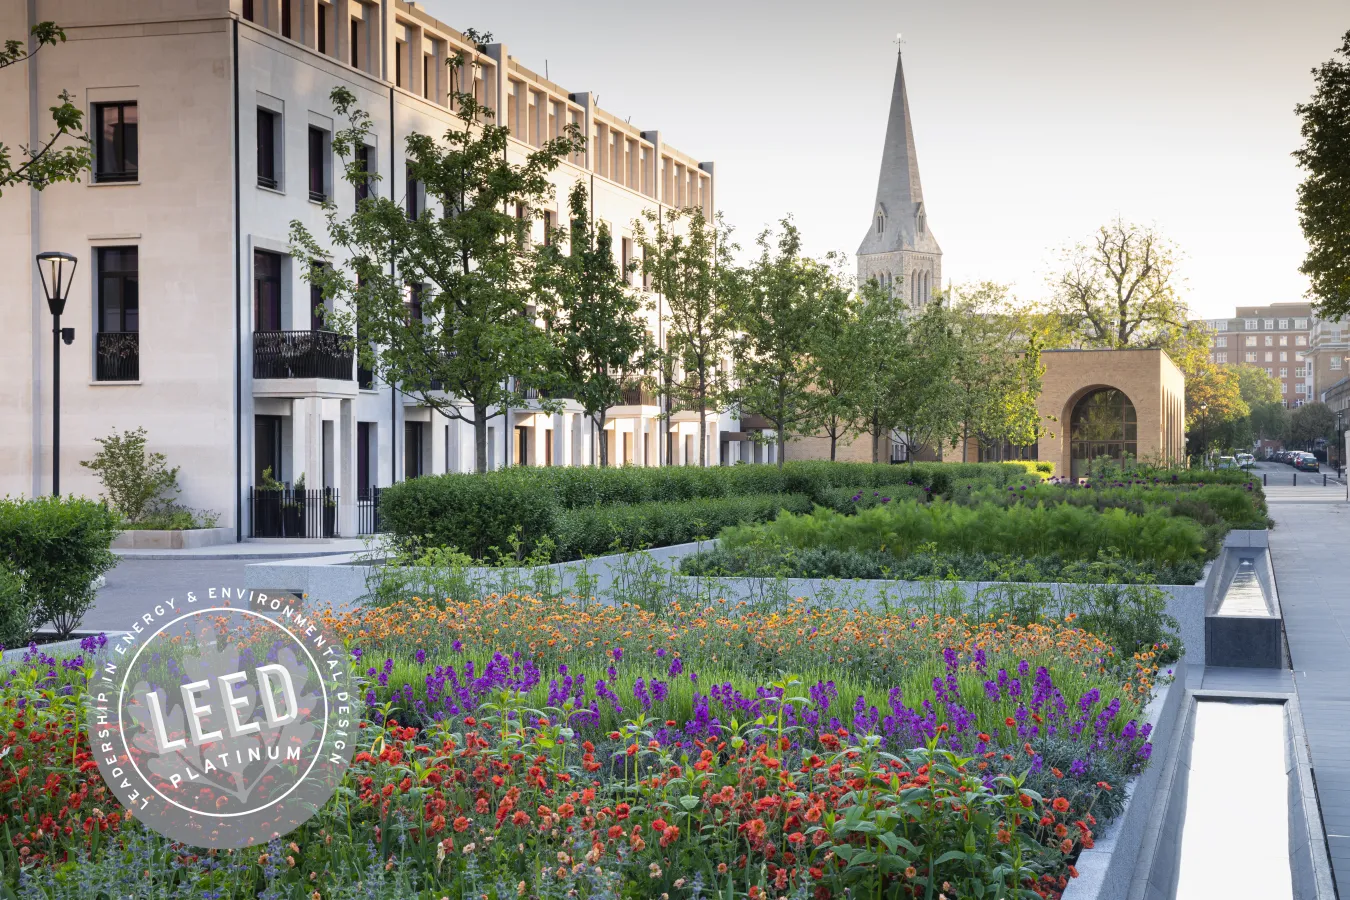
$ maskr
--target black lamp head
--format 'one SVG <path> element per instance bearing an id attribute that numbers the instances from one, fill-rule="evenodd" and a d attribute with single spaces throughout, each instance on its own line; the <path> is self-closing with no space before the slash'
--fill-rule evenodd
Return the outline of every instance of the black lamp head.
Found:
<path id="1" fill-rule="evenodd" d="M 49 251 L 37 254 L 36 259 L 46 298 L 52 315 L 59 315 L 63 312 L 73 281 L 73 277 L 78 261 L 74 255 L 57 251 Z"/>

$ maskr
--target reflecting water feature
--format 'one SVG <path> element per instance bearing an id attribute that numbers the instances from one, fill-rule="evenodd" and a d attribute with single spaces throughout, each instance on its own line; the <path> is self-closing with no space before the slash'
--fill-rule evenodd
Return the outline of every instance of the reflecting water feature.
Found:
<path id="1" fill-rule="evenodd" d="M 1244 557 L 1239 560 L 1238 567 L 1218 609 L 1218 614 L 1225 616 L 1268 616 L 1272 614 L 1264 587 L 1256 573 L 1254 558 Z"/>
<path id="2" fill-rule="evenodd" d="M 1277 900 L 1292 898 L 1292 877 L 1289 856 L 1289 817 L 1285 751 L 1285 716 L 1282 704 L 1198 701 L 1195 712 L 1195 725 L 1180 856 L 1177 900 Z"/>

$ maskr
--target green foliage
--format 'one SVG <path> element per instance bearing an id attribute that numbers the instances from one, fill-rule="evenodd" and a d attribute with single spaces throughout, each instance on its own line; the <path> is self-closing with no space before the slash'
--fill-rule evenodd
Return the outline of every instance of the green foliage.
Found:
<path id="1" fill-rule="evenodd" d="M 130 523 L 138 523 L 148 514 L 171 502 L 180 490 L 177 483 L 178 467 L 168 468 L 166 455 L 147 451 L 147 432 L 142 426 L 119 434 L 115 429 L 109 436 L 94 439 L 102 447 L 92 460 L 81 461 L 81 465 L 89 469 L 98 477 L 104 488 L 105 498 L 116 511 Z"/>
<path id="2" fill-rule="evenodd" d="M 741 272 L 730 262 L 738 247 L 730 240 L 730 230 L 718 214 L 710 222 L 701 208 L 667 209 L 663 216 L 647 209 L 633 227 L 636 239 L 643 249 L 643 273 L 651 279 L 651 289 L 662 296 L 665 307 L 666 345 L 662 354 L 659 390 L 668 397 L 667 414 L 690 410 L 698 414 L 698 466 L 707 466 L 707 414 L 723 409 L 731 386 L 728 372 L 722 366 L 731 348 L 737 298 L 743 289 Z"/>
<path id="3" fill-rule="evenodd" d="M 1004 464 L 939 464 L 888 465 L 833 463 L 826 461 L 790 461 L 781 468 L 770 465 L 741 465 L 726 467 L 513 467 L 482 474 L 452 474 L 411 479 L 381 491 L 381 519 L 400 548 L 413 553 L 432 546 L 455 547 L 478 559 L 489 557 L 491 547 L 506 548 L 514 535 L 530 553 L 542 538 L 556 535 L 561 512 L 584 507 L 683 501 L 705 498 L 776 494 L 801 494 L 816 504 L 830 504 L 840 489 L 860 490 L 911 483 L 936 495 L 946 494 L 956 479 L 984 479 L 999 486 L 1020 482 L 1026 478 L 1024 467 Z"/>
<path id="4" fill-rule="evenodd" d="M 681 501 L 582 507 L 565 511 L 559 517 L 557 528 L 558 556 L 565 560 L 606 553 L 673 545 L 712 537 L 726 527 L 770 520 L 783 511 L 806 513 L 812 508 L 811 500 L 800 494 L 770 494 L 706 498 Z"/>
<path id="5" fill-rule="evenodd" d="M 83 172 L 90 169 L 92 162 L 90 140 L 83 130 L 83 111 L 75 102 L 75 96 L 64 90 L 57 96 L 61 103 L 49 109 L 56 130 L 37 145 L 19 145 L 19 157 L 22 161 L 16 166 L 9 147 L 0 142 L 0 195 L 10 186 L 24 184 L 40 191 L 52 184 L 60 182 L 78 182 Z M 65 31 L 50 20 L 33 24 L 30 33 L 34 46 L 30 52 L 23 41 L 11 39 L 5 41 L 0 53 L 0 69 L 25 61 L 45 47 L 66 42 Z M 69 140 L 69 144 L 57 147 L 64 140 Z"/>
<path id="6" fill-rule="evenodd" d="M 22 580 L 21 605 L 28 615 L 29 632 L 49 620 L 62 637 L 74 630 L 95 599 L 94 581 L 118 562 L 108 547 L 118 530 L 118 518 L 106 505 L 82 498 L 59 498 L 13 499 L 0 500 L 0 556 Z"/>
<path id="7" fill-rule="evenodd" d="M 1130 559 L 1171 562 L 1205 558 L 1205 532 L 1198 523 L 1153 509 L 1137 516 L 1120 509 L 1094 510 L 1065 503 L 1004 506 L 990 503 L 968 506 L 945 503 L 920 504 L 907 502 L 875 507 L 848 517 L 823 507 L 806 516 L 784 513 L 771 524 L 732 527 L 718 535 L 722 545 L 731 548 L 768 539 L 794 548 L 831 547 L 839 549 L 884 550 L 903 557 L 931 544 L 952 552 L 997 552 L 1030 557 L 1056 555 L 1071 559 L 1091 559 L 1104 552 L 1118 552 Z"/>
<path id="8" fill-rule="evenodd" d="M 1309 101 L 1296 106 L 1295 111 L 1302 119 L 1303 144 L 1293 155 L 1308 175 L 1299 187 L 1297 205 L 1302 229 L 1309 248 L 1300 271 L 1309 277 L 1318 316 L 1338 320 L 1350 312 L 1350 31 L 1347 31 L 1334 57 L 1314 70 L 1315 92 Z"/>
<path id="9" fill-rule="evenodd" d="M 30 607 L 24 594 L 23 579 L 4 562 L 0 560 L 0 648 L 15 648 L 27 641 L 33 629 Z"/>
<path id="10" fill-rule="evenodd" d="M 473 423 L 477 470 L 486 470 L 488 409 L 524 405 L 528 389 L 548 386 L 555 345 L 533 315 L 535 255 L 531 246 L 532 221 L 554 196 L 549 174 L 584 142 L 574 124 L 515 164 L 508 157 L 509 128 L 494 124 L 494 113 L 458 84 L 459 72 L 472 71 L 477 59 L 460 53 L 449 61 L 450 100 L 460 120 L 438 137 L 413 132 L 406 140 L 409 177 L 425 188 L 426 210 L 414 220 L 395 197 L 371 194 L 350 217 L 339 218 L 333 201 L 326 201 L 326 243 L 322 246 L 297 219 L 290 224 L 292 255 L 305 263 L 304 278 L 320 287 L 326 300 L 335 301 L 330 323 L 352 341 L 362 362 L 406 394 L 449 418 Z M 336 112 L 350 124 L 333 136 L 334 151 L 344 162 L 344 178 L 355 187 L 378 179 L 366 171 L 356 155 L 371 129 L 370 118 L 346 87 L 337 87 L 330 94 Z M 346 258 L 334 260 L 330 246 Z"/>
<path id="11" fill-rule="evenodd" d="M 785 461 L 787 439 L 814 432 L 820 413 L 821 400 L 828 396 L 816 388 L 822 376 L 822 359 L 815 351 L 815 328 L 846 300 L 847 292 L 838 259 L 832 255 L 823 262 L 801 256 L 801 235 L 789 217 L 780 222 L 781 232 L 763 231 L 756 240 L 761 253 L 748 269 L 745 289 L 737 293 L 734 317 L 738 335 L 733 344 L 737 385 L 731 396 L 743 414 L 761 415 L 775 427 L 779 465 Z"/>
<path id="12" fill-rule="evenodd" d="M 1309 447 L 1319 439 L 1334 441 L 1336 437 L 1336 422 L 1335 415 L 1326 403 L 1314 402 L 1295 409 L 1290 416 L 1289 429 L 1289 440 L 1295 444 Z"/>
<path id="13" fill-rule="evenodd" d="M 641 381 L 656 351 L 640 314 L 645 305 L 629 283 L 635 263 L 625 272 L 616 259 L 609 225 L 591 220 L 585 181 L 578 181 L 569 196 L 570 230 L 556 230 L 541 250 L 536 276 L 545 328 L 555 338 L 556 350 L 553 366 L 561 390 L 578 401 L 600 434 L 604 432 L 608 409 L 622 404 L 625 387 Z M 600 466 L 608 466 L 608 441 L 598 441 Z M 561 239 L 568 237 L 568 251 L 563 253 Z"/>

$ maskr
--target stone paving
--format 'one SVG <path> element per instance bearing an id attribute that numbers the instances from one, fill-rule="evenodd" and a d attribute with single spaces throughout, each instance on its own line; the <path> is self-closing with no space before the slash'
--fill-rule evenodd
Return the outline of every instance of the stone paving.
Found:
<path id="1" fill-rule="evenodd" d="M 1272 465 L 1266 491 L 1271 515 L 1277 524 L 1270 536 L 1270 547 L 1296 690 L 1299 697 L 1330 856 L 1339 896 L 1350 896 L 1350 774 L 1350 585 L 1347 580 L 1350 569 L 1350 510 L 1344 485 L 1321 486 L 1321 478 L 1293 487 L 1286 466 Z"/>

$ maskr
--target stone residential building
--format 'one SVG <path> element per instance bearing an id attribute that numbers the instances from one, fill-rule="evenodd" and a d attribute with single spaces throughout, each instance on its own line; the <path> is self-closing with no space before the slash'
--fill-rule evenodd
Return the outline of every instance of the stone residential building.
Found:
<path id="1" fill-rule="evenodd" d="M 1221 365 L 1249 365 L 1265 369 L 1269 375 L 1279 380 L 1285 405 L 1293 409 L 1316 397 L 1314 377 L 1307 356 L 1312 348 L 1314 320 L 1311 304 L 1305 302 L 1280 302 L 1259 306 L 1241 306 L 1236 308 L 1234 317 L 1205 320 L 1204 324 L 1211 334 L 1210 360 Z"/>
<path id="2" fill-rule="evenodd" d="M 346 86 L 371 118 L 367 163 L 381 179 L 374 188 L 419 213 L 429 200 L 404 170 L 404 140 L 414 132 L 439 136 L 460 122 L 448 104 L 449 59 L 461 50 L 478 57 L 457 74 L 513 133 L 508 152 L 517 161 L 571 123 L 588 137 L 587 146 L 551 175 L 557 199 L 535 215 L 537 238 L 564 213 L 567 191 L 583 179 L 625 262 L 637 259 L 631 224 L 645 213 L 692 206 L 714 211 L 715 167 L 675 148 L 658 129 L 641 129 L 597 105 L 593 93 L 569 91 L 528 68 L 498 42 L 477 53 L 462 33 L 397 0 L 0 0 L 0 35 L 25 35 L 36 20 L 63 25 L 69 41 L 0 72 L 0 133 L 10 145 L 37 143 L 57 93 L 68 89 L 86 115 L 97 164 L 81 181 L 37 191 L 12 187 L 0 201 L 0 247 L 6 278 L 0 286 L 0 400 L 7 426 L 0 434 L 0 493 L 35 495 L 52 490 L 52 325 L 33 259 L 39 251 L 74 253 L 79 265 L 62 324 L 75 328 L 75 341 L 62 349 L 61 486 L 65 492 L 97 496 L 100 485 L 80 464 L 113 429 L 146 427 L 151 447 L 182 468 L 183 503 L 215 511 L 240 538 L 250 534 L 250 492 L 268 468 L 278 479 L 336 491 L 338 512 L 330 529 L 347 536 L 368 529 L 371 490 L 418 475 L 473 469 L 472 427 L 444 417 L 356 367 L 340 336 L 322 330 L 309 287 L 287 249 L 293 219 L 323 240 L 325 199 L 349 215 L 358 199 L 331 147 L 336 122 L 328 94 Z M 697 462 L 697 416 L 686 412 L 664 419 L 654 397 L 635 390 L 627 403 L 610 411 L 606 434 L 597 436 L 574 402 L 555 415 L 533 407 L 492 411 L 490 466 L 589 464 L 603 438 L 614 462 L 656 465 Z M 709 416 L 710 460 L 750 458 L 749 436 L 722 414 Z M 667 318 L 661 297 L 651 295 L 650 331 L 661 343 Z"/>
<path id="3" fill-rule="evenodd" d="M 1350 375 L 1350 323 L 1316 319 L 1311 330 L 1306 361 L 1309 386 L 1307 393 L 1308 403 L 1321 398 L 1340 381 Z"/>

